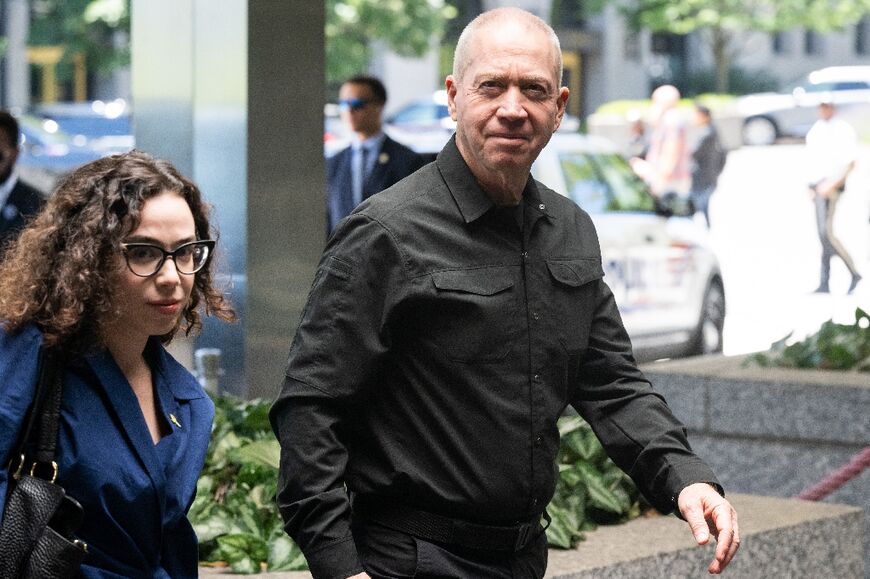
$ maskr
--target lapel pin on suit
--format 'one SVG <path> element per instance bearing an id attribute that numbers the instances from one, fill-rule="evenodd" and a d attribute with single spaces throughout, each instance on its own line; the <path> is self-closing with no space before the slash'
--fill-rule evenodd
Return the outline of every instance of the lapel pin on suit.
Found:
<path id="1" fill-rule="evenodd" d="M 384 165 L 388 163 L 390 158 L 388 153 L 384 152 L 381 152 L 378 158 L 378 163 L 382 165 Z"/>
<path id="2" fill-rule="evenodd" d="M 176 427 L 181 428 L 181 424 L 177 418 L 174 414 L 170 413 L 169 417 L 171 421 Z"/>

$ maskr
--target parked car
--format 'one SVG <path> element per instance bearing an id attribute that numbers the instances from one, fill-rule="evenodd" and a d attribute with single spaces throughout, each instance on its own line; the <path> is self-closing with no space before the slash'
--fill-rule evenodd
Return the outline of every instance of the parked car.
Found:
<path id="1" fill-rule="evenodd" d="M 121 98 L 106 102 L 99 100 L 84 102 L 59 102 L 35 105 L 32 110 L 32 114 L 50 123 L 55 123 L 58 130 L 62 131 L 71 137 L 74 144 L 89 147 L 105 155 L 129 151 L 135 146 L 131 109 L 127 102 Z"/>
<path id="2" fill-rule="evenodd" d="M 661 201 L 653 197 L 644 183 L 636 176 L 613 143 L 603 138 L 585 135 L 556 133 L 535 162 L 532 171 L 535 178 L 572 200 L 589 213 L 598 231 L 606 280 L 613 293 L 639 360 L 648 361 L 658 358 L 718 352 L 722 350 L 725 313 L 724 283 L 716 257 L 710 246 L 706 227 L 693 219 L 691 207 L 686 200 L 678 198 Z"/>
<path id="3" fill-rule="evenodd" d="M 59 129 L 56 122 L 31 115 L 21 115 L 17 117 L 21 132 L 21 151 L 16 166 L 18 172 L 22 179 L 47 194 L 63 175 L 83 164 L 101 158 L 105 154 L 86 145 L 77 144 L 72 136 Z"/>
<path id="4" fill-rule="evenodd" d="M 742 136 L 745 145 L 768 145 L 783 137 L 803 138 L 818 117 L 817 108 L 822 99 L 831 100 L 845 118 L 858 120 L 870 118 L 870 66 L 833 66 L 814 71 L 792 84 L 782 93 L 760 93 L 742 96 L 737 101 L 737 109 L 743 120 Z"/>

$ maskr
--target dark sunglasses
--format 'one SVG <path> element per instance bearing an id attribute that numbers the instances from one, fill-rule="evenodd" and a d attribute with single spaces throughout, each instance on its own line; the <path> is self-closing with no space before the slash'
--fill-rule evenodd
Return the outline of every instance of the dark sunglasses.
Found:
<path id="1" fill-rule="evenodd" d="M 374 102 L 372 101 L 359 98 L 353 98 L 349 99 L 343 99 L 338 102 L 339 110 L 360 110 L 364 109 L 368 106 Z"/>

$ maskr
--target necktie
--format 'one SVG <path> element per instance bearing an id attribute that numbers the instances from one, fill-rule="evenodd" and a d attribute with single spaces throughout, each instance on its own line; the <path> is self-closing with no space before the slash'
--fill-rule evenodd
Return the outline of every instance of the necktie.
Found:
<path id="1" fill-rule="evenodd" d="M 363 199 L 363 191 L 367 173 L 367 162 L 368 150 L 365 146 L 361 146 L 356 151 L 353 160 L 353 202 L 355 208 Z"/>

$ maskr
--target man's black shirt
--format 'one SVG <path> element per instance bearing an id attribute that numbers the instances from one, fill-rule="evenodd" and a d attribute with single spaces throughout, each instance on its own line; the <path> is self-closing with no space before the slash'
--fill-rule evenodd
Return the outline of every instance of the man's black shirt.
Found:
<path id="1" fill-rule="evenodd" d="M 452 140 L 433 163 L 362 204 L 331 238 L 321 260 L 291 351 L 283 388 L 270 416 L 282 447 L 278 502 L 288 531 L 303 550 L 316 577 L 346 576 L 361 570 L 349 528 L 351 513 L 346 490 L 450 517 L 490 524 L 510 524 L 540 515 L 552 497 L 558 474 L 555 459 L 560 442 L 556 422 L 569 403 L 588 421 L 615 462 L 633 477 L 646 497 L 661 511 L 671 511 L 675 495 L 689 483 L 716 480 L 712 472 L 690 451 L 684 429 L 638 369 L 612 295 L 604 281 L 597 235 L 589 216 L 570 201 L 530 178 L 524 190 L 522 210 L 497 208 L 479 187 Z"/>

